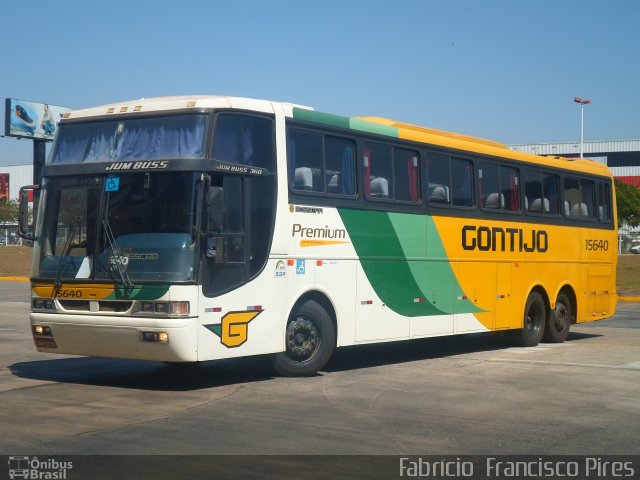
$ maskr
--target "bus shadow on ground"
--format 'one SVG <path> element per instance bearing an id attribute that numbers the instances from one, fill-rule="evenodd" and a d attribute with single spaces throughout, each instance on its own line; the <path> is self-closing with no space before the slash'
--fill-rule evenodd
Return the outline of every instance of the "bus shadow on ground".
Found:
<path id="1" fill-rule="evenodd" d="M 93 357 L 76 357 L 15 363 L 9 367 L 13 375 L 33 380 L 155 391 L 187 391 L 271 380 L 276 376 L 271 364 L 270 356 L 266 355 L 187 364 L 166 365 L 160 362 L 112 359 Z M 323 372 L 329 373 L 420 361 L 464 354 L 500 350 L 511 347 L 510 341 L 502 335 L 488 334 L 470 334 L 346 347 L 337 350 Z M 578 341 L 601 336 L 597 334 L 573 333 L 569 337 L 568 341 Z"/>
<path id="2" fill-rule="evenodd" d="M 268 359 L 261 357 L 251 357 L 187 364 L 168 365 L 160 362 L 114 359 L 91 357 L 74 357 L 70 358 L 15 363 L 9 367 L 10 371 L 18 377 L 36 380 L 65 383 L 155 391 L 190 391 L 244 383 L 264 381 L 273 378 L 275 374 Z"/>
<path id="3" fill-rule="evenodd" d="M 507 349 L 514 346 L 507 334 L 476 333 L 475 334 L 459 335 L 375 344 L 355 346 L 339 349 L 335 352 L 326 369 L 327 372 L 352 370 L 424 360 L 435 359 L 458 355 Z M 567 341 L 578 341 L 601 336 L 600 334 L 588 334 L 571 332 Z"/>

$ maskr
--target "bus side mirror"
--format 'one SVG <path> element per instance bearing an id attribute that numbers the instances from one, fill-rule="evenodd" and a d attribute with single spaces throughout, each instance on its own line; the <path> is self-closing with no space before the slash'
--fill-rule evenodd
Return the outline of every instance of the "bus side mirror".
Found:
<path id="1" fill-rule="evenodd" d="M 35 239 L 34 232 L 34 214 L 37 209 L 37 203 L 33 200 L 39 196 L 38 194 L 40 189 L 40 185 L 21 186 L 19 193 L 18 233 L 21 238 L 32 241 Z M 30 208 L 30 203 L 33 206 Z"/>

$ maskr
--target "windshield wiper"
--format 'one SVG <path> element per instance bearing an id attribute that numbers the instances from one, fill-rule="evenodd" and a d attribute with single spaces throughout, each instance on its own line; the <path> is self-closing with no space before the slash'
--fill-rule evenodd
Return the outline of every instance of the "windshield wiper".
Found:
<path id="1" fill-rule="evenodd" d="M 111 249 L 111 258 L 109 256 L 107 268 L 109 271 L 116 270 L 124 286 L 128 289 L 132 288 L 133 284 L 128 275 L 121 255 L 111 228 L 108 218 L 105 217 L 102 222 L 106 239 Z"/>
<path id="2" fill-rule="evenodd" d="M 74 217 L 69 229 L 68 235 L 63 246 L 63 250 L 58 262 L 56 275 L 54 283 L 54 297 L 56 297 L 62 285 L 62 276 L 64 269 L 64 265 L 65 259 L 68 255 L 70 251 L 73 244 L 73 238 L 80 224 L 81 217 Z"/>

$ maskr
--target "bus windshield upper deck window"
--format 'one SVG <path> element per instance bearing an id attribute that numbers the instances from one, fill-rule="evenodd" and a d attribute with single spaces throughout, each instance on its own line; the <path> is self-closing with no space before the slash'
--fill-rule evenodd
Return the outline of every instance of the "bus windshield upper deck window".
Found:
<path id="1" fill-rule="evenodd" d="M 243 114 L 229 113 L 219 113 L 216 118 L 214 137 L 213 154 L 213 159 L 221 161 L 265 168 L 274 171 L 274 153 L 273 122 L 269 118 Z"/>
<path id="2" fill-rule="evenodd" d="M 82 163 L 187 158 L 202 158 L 204 154 L 204 144 L 207 121 L 206 115 L 179 115 L 143 118 L 125 118 L 100 122 L 66 124 L 60 125 L 59 131 L 47 163 L 54 164 L 78 164 Z"/>

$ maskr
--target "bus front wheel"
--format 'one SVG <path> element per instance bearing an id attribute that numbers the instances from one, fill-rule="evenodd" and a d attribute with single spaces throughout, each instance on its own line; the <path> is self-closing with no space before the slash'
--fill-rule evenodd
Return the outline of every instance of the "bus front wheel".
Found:
<path id="1" fill-rule="evenodd" d="M 544 337 L 545 341 L 553 343 L 561 343 L 565 341 L 568 336 L 572 320 L 572 316 L 571 303 L 567 295 L 560 293 L 557 298 L 555 308 L 550 314 L 545 328 Z"/>
<path id="2" fill-rule="evenodd" d="M 319 303 L 313 300 L 307 300 L 297 310 L 287 325 L 285 341 L 286 351 L 276 354 L 274 364 L 276 371 L 283 376 L 308 376 L 313 375 L 326 365 L 333 352 L 336 337 L 334 325 L 330 315 Z"/>
<path id="3" fill-rule="evenodd" d="M 542 338 L 547 320 L 547 315 L 545 303 L 541 295 L 537 292 L 531 292 L 527 300 L 524 311 L 523 328 L 513 331 L 513 339 L 515 344 L 519 346 L 526 347 L 536 346 Z"/>

